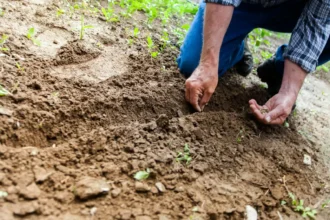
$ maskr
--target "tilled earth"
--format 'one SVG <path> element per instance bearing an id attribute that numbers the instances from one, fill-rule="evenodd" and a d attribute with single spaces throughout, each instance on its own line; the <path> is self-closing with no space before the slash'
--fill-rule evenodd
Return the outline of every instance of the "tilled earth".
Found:
<path id="1" fill-rule="evenodd" d="M 218 88 L 212 100 L 203 113 L 195 113 L 184 99 L 184 79 L 178 72 L 175 59 L 179 51 L 174 47 L 168 47 L 156 60 L 150 57 L 142 36 L 132 45 L 127 44 L 127 25 L 131 30 L 134 25 L 127 20 L 115 24 L 102 21 L 96 16 L 86 17 L 86 23 L 98 27 L 86 32 L 86 40 L 78 41 L 78 34 L 79 18 L 65 16 L 61 19 L 56 17 L 57 1 L 0 1 L 6 15 L 0 18 L 0 34 L 10 35 L 6 45 L 11 50 L 0 57 L 0 83 L 14 94 L 0 99 L 0 190 L 9 194 L 0 199 L 0 219 L 100 219 L 244 219 L 246 204 L 255 207 L 261 219 L 278 219 L 279 215 L 286 219 L 297 219 L 301 217 L 289 207 L 288 190 L 305 201 L 306 206 L 318 208 L 318 219 L 328 219 L 329 210 L 321 208 L 321 203 L 329 197 L 329 173 L 316 146 L 301 138 L 296 129 L 294 120 L 290 121 L 290 128 L 264 126 L 256 122 L 248 111 L 248 100 L 252 97 L 263 103 L 267 98 L 266 90 L 257 85 L 246 88 L 240 82 L 240 78 L 234 73 L 229 73 L 220 80 Z M 39 31 L 37 37 L 42 44 L 39 48 L 24 36 L 29 27 L 36 27 Z M 192 161 L 188 163 L 175 161 L 178 153 L 183 151 L 185 143 L 189 145 Z M 152 172 L 146 181 L 134 181 L 133 174 L 147 168 Z M 308 166 L 303 163 L 304 153 L 312 156 L 312 165 Z M 137 20 L 143 23 L 143 14 L 137 14 Z M 142 25 L 141 32 L 152 32 Z M 286 200 L 288 205 L 281 205 L 281 200 Z M 153 32 L 157 42 L 157 28 Z"/>

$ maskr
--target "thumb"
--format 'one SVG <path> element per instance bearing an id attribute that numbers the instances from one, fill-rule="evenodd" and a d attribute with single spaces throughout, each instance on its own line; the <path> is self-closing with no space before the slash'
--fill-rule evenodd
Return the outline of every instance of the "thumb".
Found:
<path id="1" fill-rule="evenodd" d="M 277 107 L 266 114 L 264 118 L 265 122 L 269 124 L 280 124 L 284 123 L 282 121 L 282 117 L 280 117 L 284 115 L 284 111 L 282 107 L 278 106 Z"/>
<path id="2" fill-rule="evenodd" d="M 205 91 L 207 92 L 204 93 L 199 105 L 200 105 L 202 112 L 205 106 L 209 101 L 213 93 Z"/>

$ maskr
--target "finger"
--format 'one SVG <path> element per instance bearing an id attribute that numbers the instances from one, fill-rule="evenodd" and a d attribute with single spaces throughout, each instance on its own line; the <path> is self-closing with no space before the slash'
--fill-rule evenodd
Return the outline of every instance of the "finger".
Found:
<path id="1" fill-rule="evenodd" d="M 189 93 L 190 97 L 189 98 L 190 103 L 194 108 L 195 109 L 200 112 L 201 112 L 201 109 L 198 103 L 200 94 L 199 93 L 197 89 L 191 89 Z"/>
<path id="2" fill-rule="evenodd" d="M 251 110 L 253 114 L 259 121 L 263 121 L 265 116 L 264 115 L 260 110 L 262 108 L 259 104 L 258 106 L 258 103 L 253 99 L 249 101 L 250 107 Z"/>
<path id="3" fill-rule="evenodd" d="M 205 92 L 203 95 L 203 96 L 199 104 L 200 108 L 201 106 L 201 110 L 202 112 L 204 108 L 211 98 L 213 93 L 211 92 Z"/>
<path id="4" fill-rule="evenodd" d="M 185 98 L 187 102 L 190 102 L 190 90 L 191 86 L 190 88 L 190 82 L 189 84 L 186 80 L 185 89 Z"/>
<path id="5" fill-rule="evenodd" d="M 287 117 L 287 115 L 283 108 L 280 106 L 277 107 L 266 114 L 265 119 L 268 124 L 279 124 L 279 125 L 284 123 L 284 122 Z"/>

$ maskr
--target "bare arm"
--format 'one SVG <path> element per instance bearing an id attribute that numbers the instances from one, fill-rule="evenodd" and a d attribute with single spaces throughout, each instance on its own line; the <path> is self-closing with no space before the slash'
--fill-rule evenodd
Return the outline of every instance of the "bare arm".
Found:
<path id="1" fill-rule="evenodd" d="M 218 71 L 220 47 L 221 47 L 224 37 L 232 17 L 234 8 L 233 6 L 227 6 L 219 4 L 207 3 L 205 11 L 204 26 L 204 34 L 203 45 L 200 63 L 199 65 L 190 77 L 186 82 L 186 91 L 185 96 L 187 101 L 198 111 L 202 111 L 204 107 L 210 99 L 216 88 L 218 80 Z"/>
<path id="2" fill-rule="evenodd" d="M 268 124 L 283 124 L 285 120 L 289 115 L 296 100 L 300 90 L 307 75 L 307 72 L 298 65 L 287 59 L 285 62 L 284 70 L 284 74 L 281 87 L 279 93 L 270 99 L 263 107 L 258 105 L 255 100 L 250 100 L 250 106 L 254 115 L 262 122 Z M 265 108 L 270 111 L 266 114 L 262 114 L 260 110 Z"/>

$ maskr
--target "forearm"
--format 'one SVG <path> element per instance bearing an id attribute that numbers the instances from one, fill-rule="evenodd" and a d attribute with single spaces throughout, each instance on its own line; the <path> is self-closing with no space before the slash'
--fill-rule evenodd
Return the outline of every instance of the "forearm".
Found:
<path id="1" fill-rule="evenodd" d="M 281 88 L 279 92 L 286 93 L 294 95 L 297 97 L 300 90 L 307 75 L 307 72 L 298 65 L 287 59 L 285 62 L 284 69 L 284 73 Z"/>
<path id="2" fill-rule="evenodd" d="M 220 49 L 226 32 L 232 17 L 234 8 L 233 6 L 229 6 L 217 4 L 209 3 L 206 6 L 204 21 L 204 32 L 203 45 L 200 63 L 210 65 L 215 68 L 218 68 Z"/>

